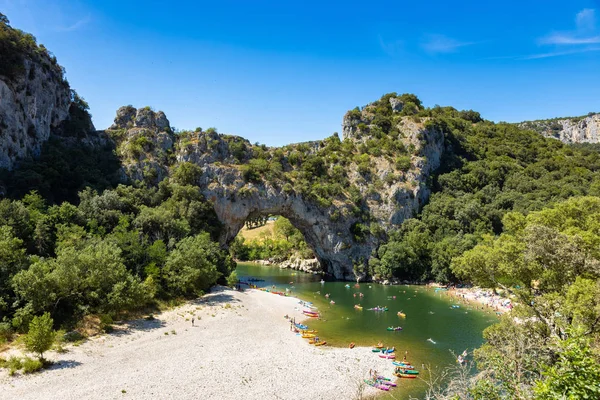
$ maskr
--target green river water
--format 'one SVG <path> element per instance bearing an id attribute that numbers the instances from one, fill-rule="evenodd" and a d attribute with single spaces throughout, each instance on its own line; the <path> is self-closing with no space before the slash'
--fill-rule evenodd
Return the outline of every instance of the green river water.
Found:
<path id="1" fill-rule="evenodd" d="M 256 282 L 257 287 L 270 287 L 274 284 L 279 291 L 291 290 L 291 294 L 315 305 L 321 313 L 322 320 L 312 319 L 305 322 L 312 329 L 317 329 L 322 340 L 334 346 L 347 347 L 350 342 L 355 342 L 357 346 L 371 346 L 381 340 L 385 346 L 395 346 L 397 357 L 401 358 L 408 350 L 408 360 L 420 371 L 422 364 L 442 368 L 457 362 L 451 351 L 458 354 L 467 348 L 469 352 L 483 344 L 482 331 L 497 320 L 496 316 L 461 303 L 441 291 L 436 292 L 423 286 L 407 285 L 387 286 L 362 282 L 357 289 L 352 282 L 330 282 L 320 283 L 321 276 L 275 267 L 240 262 L 237 267 L 238 278 L 243 281 L 250 277 L 264 279 L 264 282 Z M 410 396 L 422 397 L 426 384 L 418 379 L 401 379 L 397 388 L 390 394 L 399 399 L 406 399 Z M 367 311 L 376 306 L 389 307 L 389 312 Z M 396 332 L 386 331 L 387 326 L 401 326 L 404 330 Z M 399 318 L 397 311 L 403 311 L 407 318 Z M 364 306 L 362 311 L 354 308 L 355 303 Z M 451 306 L 459 304 L 459 309 Z M 335 301 L 334 305 L 329 304 L 331 300 Z M 364 293 L 362 299 L 358 293 Z M 324 296 L 329 293 L 329 299 Z"/>

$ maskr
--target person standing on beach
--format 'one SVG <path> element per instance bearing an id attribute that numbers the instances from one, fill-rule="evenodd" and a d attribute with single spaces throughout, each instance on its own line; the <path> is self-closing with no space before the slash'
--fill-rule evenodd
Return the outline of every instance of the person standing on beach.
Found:
<path id="1" fill-rule="evenodd" d="M 191 320 L 192 326 L 194 326 L 195 319 L 193 316 Z"/>

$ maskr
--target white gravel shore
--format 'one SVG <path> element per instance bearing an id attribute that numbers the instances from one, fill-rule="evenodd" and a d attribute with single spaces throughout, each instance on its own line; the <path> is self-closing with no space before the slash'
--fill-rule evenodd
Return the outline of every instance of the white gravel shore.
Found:
<path id="1" fill-rule="evenodd" d="M 48 358 L 58 363 L 49 370 L 26 376 L 9 377 L 5 370 L 0 373 L 0 399 L 58 399 L 259 399 L 356 399 L 357 385 L 367 376 L 370 369 L 374 369 L 391 378 L 394 367 L 390 361 L 381 359 L 368 348 L 344 349 L 312 346 L 289 330 L 289 324 L 284 315 L 295 316 L 298 322 L 302 319 L 298 300 L 250 289 L 242 293 L 218 287 L 214 292 L 198 300 L 159 315 L 152 321 L 141 320 L 133 321 L 112 334 L 95 338 L 62 354 L 48 353 Z M 365 395 L 376 394 L 377 390 L 367 386 Z M 191 315 L 196 315 L 195 327 L 191 325 Z"/>

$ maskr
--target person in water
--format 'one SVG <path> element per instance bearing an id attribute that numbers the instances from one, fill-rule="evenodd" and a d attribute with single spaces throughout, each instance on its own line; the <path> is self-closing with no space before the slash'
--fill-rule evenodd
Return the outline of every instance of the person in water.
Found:
<path id="1" fill-rule="evenodd" d="M 403 358 L 403 361 L 406 361 L 407 359 L 407 352 L 406 350 Z"/>

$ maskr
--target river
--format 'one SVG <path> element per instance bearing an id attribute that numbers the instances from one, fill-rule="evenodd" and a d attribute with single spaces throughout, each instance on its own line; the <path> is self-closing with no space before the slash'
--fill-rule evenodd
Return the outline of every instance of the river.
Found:
<path id="1" fill-rule="evenodd" d="M 460 354 L 466 349 L 469 353 L 483 343 L 482 331 L 497 320 L 496 316 L 463 303 L 459 303 L 444 292 L 423 286 L 409 285 L 390 286 L 370 283 L 360 283 L 357 289 L 352 282 L 330 281 L 320 284 L 321 276 L 270 266 L 265 266 L 249 263 L 238 263 L 237 271 L 240 281 L 252 277 L 264 279 L 264 282 L 255 282 L 260 287 L 275 287 L 280 291 L 288 290 L 291 294 L 304 300 L 313 302 L 321 313 L 321 320 L 311 319 L 306 322 L 311 329 L 317 329 L 321 339 L 334 346 L 347 347 L 351 341 L 358 346 L 371 346 L 380 341 L 387 347 L 396 347 L 397 357 L 402 358 L 407 351 L 407 359 L 420 371 L 423 365 L 440 370 L 456 364 L 456 358 L 453 354 Z M 427 385 L 420 379 L 402 379 L 393 394 L 395 398 L 407 399 L 411 396 L 422 397 Z M 389 326 L 402 326 L 402 331 L 386 331 Z M 387 307 L 388 311 L 368 311 L 376 306 Z M 407 316 L 403 319 L 396 314 L 401 310 Z M 362 310 L 354 309 L 355 304 L 363 306 Z M 428 377 L 421 371 L 422 378 Z M 329 304 L 332 299 L 336 304 Z"/>

